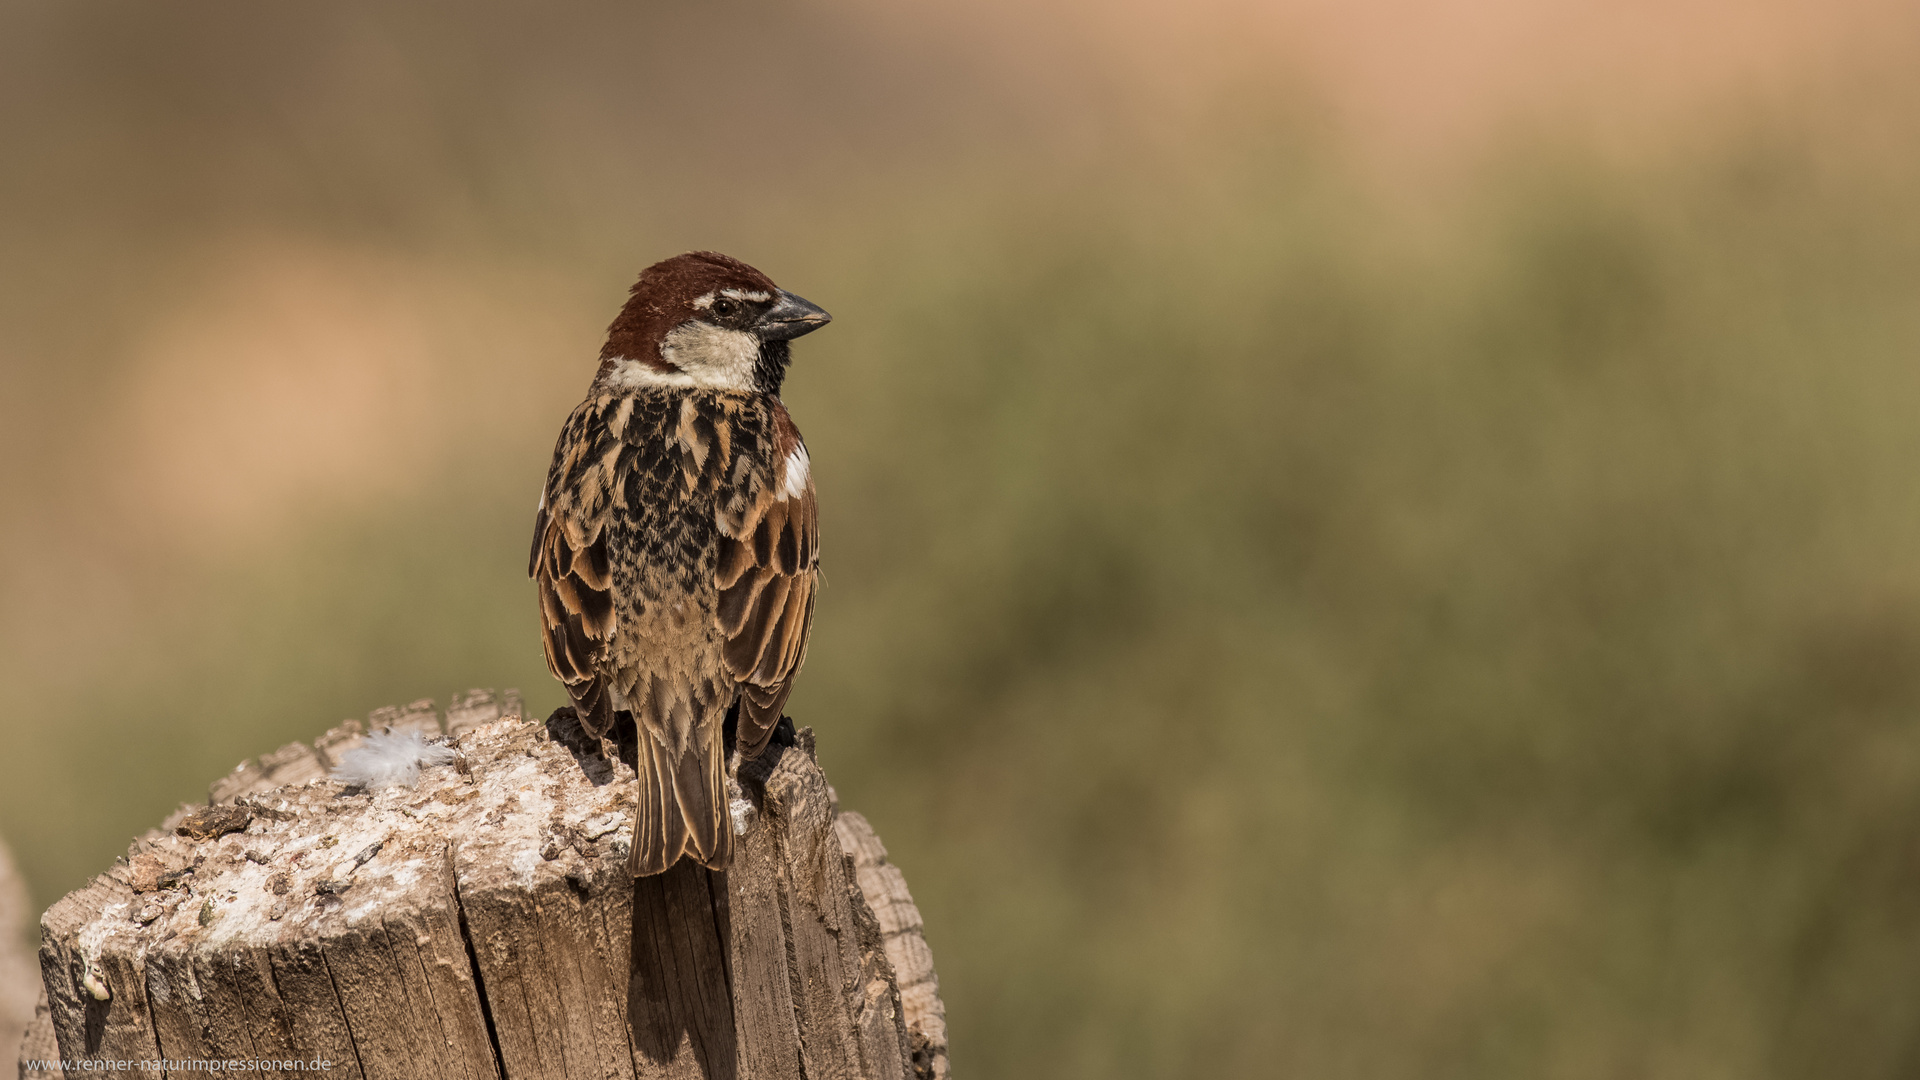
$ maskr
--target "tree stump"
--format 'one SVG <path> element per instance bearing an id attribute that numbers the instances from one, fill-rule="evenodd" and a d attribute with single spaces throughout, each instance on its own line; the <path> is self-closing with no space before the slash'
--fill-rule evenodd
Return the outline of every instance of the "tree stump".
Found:
<path id="1" fill-rule="evenodd" d="M 454 700 L 445 737 L 430 701 L 374 713 L 366 729 L 415 730 L 445 739 L 458 755 L 450 765 L 422 768 L 417 785 L 357 792 L 326 773 L 363 736 L 356 722 L 244 764 L 213 785 L 209 806 L 183 809 L 133 845 L 126 859 L 45 913 L 40 963 L 49 1008 L 40 1017 L 68 1061 L 219 1059 L 323 1060 L 344 1077 L 873 1079 L 926 1080 L 947 1075 L 944 1017 L 917 910 L 871 829 L 858 814 L 841 814 L 814 757 L 811 731 L 791 732 L 743 769 L 735 863 L 724 873 L 683 861 L 665 874 L 634 881 L 625 873 L 634 795 L 630 748 L 588 739 L 566 709 L 542 725 L 520 719 L 517 699 L 475 690 Z"/>

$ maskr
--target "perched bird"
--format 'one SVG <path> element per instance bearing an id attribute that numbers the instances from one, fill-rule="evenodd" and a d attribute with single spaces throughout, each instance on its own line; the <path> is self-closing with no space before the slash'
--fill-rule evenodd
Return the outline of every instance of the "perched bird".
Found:
<path id="1" fill-rule="evenodd" d="M 643 271 L 609 332 L 594 381 L 561 430 L 536 517 L 529 573 L 536 580 L 547 664 L 568 691 L 582 726 L 595 737 L 609 732 L 619 712 L 631 712 L 637 731 L 638 804 L 630 867 L 635 877 L 664 872 L 684 854 L 713 869 L 728 866 L 733 845 L 724 730 L 729 727 L 742 760 L 759 755 L 775 729 L 807 649 L 818 568 L 816 500 L 805 443 L 779 396 L 794 339 L 828 323 L 830 315 L 739 260 L 709 251 L 667 258 Z"/>

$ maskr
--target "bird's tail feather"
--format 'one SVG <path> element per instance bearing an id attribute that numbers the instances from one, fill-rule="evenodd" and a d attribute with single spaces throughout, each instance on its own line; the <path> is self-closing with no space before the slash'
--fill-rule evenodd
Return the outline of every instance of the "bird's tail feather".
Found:
<path id="1" fill-rule="evenodd" d="M 665 872 L 685 854 L 712 869 L 724 869 L 730 864 L 733 838 L 719 737 L 699 740 L 680 751 L 641 731 L 636 759 L 639 773 L 639 803 L 635 815 L 630 870 L 635 878 Z"/>

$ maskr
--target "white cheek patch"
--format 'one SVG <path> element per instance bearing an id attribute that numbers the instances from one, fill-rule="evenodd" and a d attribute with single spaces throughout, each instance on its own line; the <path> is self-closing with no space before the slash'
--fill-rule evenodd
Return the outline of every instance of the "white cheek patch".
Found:
<path id="1" fill-rule="evenodd" d="M 627 358 L 615 358 L 605 381 L 615 388 L 660 387 L 686 389 L 705 389 L 749 393 L 754 392 L 754 370 L 760 355 L 760 341 L 750 333 L 718 327 L 699 321 L 689 321 L 669 332 L 661 345 L 661 357 L 676 370 L 660 371 L 656 366 Z"/>
<path id="2" fill-rule="evenodd" d="M 810 462 L 804 444 L 797 445 L 785 460 L 783 466 L 783 478 L 776 496 L 780 500 L 799 498 L 805 493 L 810 473 Z"/>
<path id="3" fill-rule="evenodd" d="M 661 347 L 662 358 L 690 379 L 693 387 L 751 393 L 753 387 L 753 373 L 760 356 L 760 341 L 753 335 L 744 331 L 718 327 L 699 321 L 690 321 L 677 327 L 666 335 Z"/>

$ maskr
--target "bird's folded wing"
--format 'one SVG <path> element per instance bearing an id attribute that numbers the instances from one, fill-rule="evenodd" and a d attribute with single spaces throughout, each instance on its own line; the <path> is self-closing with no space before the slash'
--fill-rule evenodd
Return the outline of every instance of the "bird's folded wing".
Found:
<path id="1" fill-rule="evenodd" d="M 754 757 L 764 748 L 778 721 L 806 652 L 818 575 L 816 494 L 809 475 L 800 494 L 788 495 L 782 477 L 776 477 L 757 512 L 731 531 L 722 519 L 716 575 L 718 622 L 725 638 L 723 663 L 742 689 L 736 742 L 745 757 Z"/>
<path id="2" fill-rule="evenodd" d="M 543 502 L 536 519 L 529 569 L 538 586 L 545 653 L 550 670 L 567 688 L 583 727 L 596 736 L 605 733 L 612 724 L 612 709 L 604 678 L 596 672 L 614 631 L 614 605 L 604 529 L 595 529 L 593 535 L 586 535 L 579 525 L 560 514 L 551 513 Z"/>

